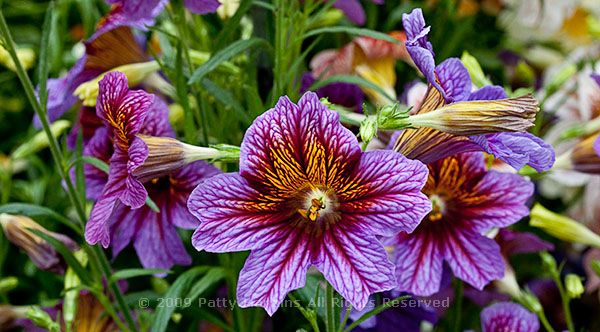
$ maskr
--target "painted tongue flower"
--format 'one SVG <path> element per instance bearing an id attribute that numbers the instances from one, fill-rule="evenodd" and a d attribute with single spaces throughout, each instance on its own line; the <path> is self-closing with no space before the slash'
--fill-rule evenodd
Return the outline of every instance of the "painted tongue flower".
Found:
<path id="1" fill-rule="evenodd" d="M 240 273 L 237 292 L 240 307 L 263 306 L 271 316 L 289 291 L 302 287 L 309 267 L 314 265 L 341 295 L 360 310 L 364 307 L 370 294 L 395 287 L 393 267 L 378 236 L 390 236 L 399 231 L 411 232 L 430 208 L 430 204 L 420 191 L 426 179 L 426 169 L 420 162 L 411 160 L 391 151 L 375 151 L 362 153 L 355 136 L 340 124 L 338 114 L 326 108 L 312 92 L 304 95 L 296 105 L 283 96 L 275 107 L 256 119 L 246 133 L 241 146 L 240 172 L 219 175 L 205 181 L 192 192 L 188 204 L 189 210 L 202 222 L 191 239 L 196 249 L 212 252 L 252 251 Z"/>
<path id="2" fill-rule="evenodd" d="M 98 114 L 105 122 L 106 126 L 98 128 L 84 149 L 84 155 L 93 157 L 109 163 L 109 175 L 91 165 L 85 165 L 87 196 L 97 200 L 86 228 L 86 240 L 91 243 L 101 242 L 105 247 L 112 242 L 113 256 L 117 256 L 131 241 L 143 266 L 147 268 L 169 268 L 175 264 L 189 264 L 191 260 L 177 234 L 176 227 L 191 229 L 197 227 L 197 221 L 187 210 L 187 199 L 193 188 L 204 179 L 218 173 L 217 169 L 202 161 L 191 162 L 194 158 L 186 158 L 188 151 L 186 147 L 196 152 L 204 149 L 186 145 L 174 139 L 174 133 L 168 121 L 168 107 L 162 100 L 156 97 L 150 106 L 152 96 L 142 91 L 128 91 L 126 77 L 119 73 L 109 73 L 100 83 L 101 92 L 97 106 Z M 159 213 L 143 203 L 149 196 L 158 208 Z"/>
<path id="3" fill-rule="evenodd" d="M 515 174 L 501 173 L 494 171 L 487 171 L 482 153 L 465 153 L 443 159 L 429 164 L 429 176 L 424 191 L 432 202 L 433 209 L 412 234 L 401 233 L 392 238 L 396 245 L 394 252 L 400 291 L 407 291 L 416 295 L 427 296 L 439 291 L 442 275 L 443 261 L 447 263 L 455 276 L 476 288 L 481 289 L 491 281 L 503 277 L 504 265 L 500 249 L 495 241 L 482 234 L 495 227 L 505 227 L 514 223 L 528 214 L 528 209 L 524 204 L 533 192 L 533 185 L 522 177 Z"/>
<path id="4" fill-rule="evenodd" d="M 403 23 L 407 38 L 406 47 L 416 66 L 426 78 L 429 84 L 429 88 L 424 100 L 416 112 L 416 117 L 437 123 L 429 128 L 407 129 L 400 133 L 395 144 L 394 149 L 413 159 L 418 159 L 427 163 L 461 152 L 484 151 L 518 169 L 528 164 L 539 172 L 550 169 L 554 161 L 554 152 L 551 146 L 533 135 L 524 131 L 530 126 L 539 108 L 535 99 L 526 96 L 508 99 L 503 89 L 497 86 L 487 86 L 471 93 L 471 81 L 468 71 L 458 58 L 450 58 L 436 66 L 432 44 L 426 39 L 431 27 L 426 27 L 421 9 L 415 9 L 409 14 L 403 14 Z"/>
<path id="5" fill-rule="evenodd" d="M 529 312 L 525 308 L 518 304 L 509 302 L 498 302 L 484 309 L 481 313 L 481 324 L 483 332 L 502 332 L 506 331 L 517 332 L 535 332 L 539 331 L 539 322 L 537 316 L 533 313 Z"/>

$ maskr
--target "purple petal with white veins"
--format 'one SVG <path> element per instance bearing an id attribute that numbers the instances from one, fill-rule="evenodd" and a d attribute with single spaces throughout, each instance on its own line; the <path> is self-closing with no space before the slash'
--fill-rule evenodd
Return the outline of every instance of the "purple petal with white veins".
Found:
<path id="1" fill-rule="evenodd" d="M 502 332 L 506 331 L 515 332 L 535 332 L 539 331 L 539 322 L 537 316 L 518 304 L 509 302 L 498 302 L 484 309 L 481 313 L 481 323 L 483 332 Z"/>
<path id="2" fill-rule="evenodd" d="M 289 291 L 303 287 L 306 280 L 306 273 L 310 265 L 312 244 L 309 236 L 303 232 L 298 232 L 291 228 L 283 228 L 273 232 L 269 238 L 264 240 L 262 248 L 254 250 L 250 253 L 240 274 L 237 286 L 237 298 L 239 307 L 260 306 L 264 307 L 269 315 L 273 314 L 287 295 Z"/>

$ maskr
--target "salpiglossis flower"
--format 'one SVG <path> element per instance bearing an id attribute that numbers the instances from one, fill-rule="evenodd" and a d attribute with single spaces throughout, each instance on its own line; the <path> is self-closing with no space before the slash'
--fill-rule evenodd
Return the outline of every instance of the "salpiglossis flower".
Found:
<path id="1" fill-rule="evenodd" d="M 483 332 L 501 332 L 505 331 L 518 332 L 537 332 L 539 329 L 539 322 L 537 316 L 533 313 L 529 312 L 525 308 L 518 304 L 509 302 L 498 302 L 484 309 L 481 313 L 481 324 Z"/>
<path id="2" fill-rule="evenodd" d="M 309 92 L 304 95 L 296 105 L 283 96 L 275 107 L 256 119 L 245 135 L 241 147 L 240 171 L 216 176 L 199 185 L 190 196 L 188 207 L 201 223 L 191 240 L 196 249 L 212 252 L 252 251 L 240 273 L 237 291 L 238 304 L 242 307 L 263 306 L 272 315 L 288 292 L 303 286 L 308 268 L 314 265 L 340 294 L 360 310 L 366 305 L 370 294 L 395 287 L 393 267 L 378 236 L 392 235 L 399 231 L 411 232 L 430 209 L 430 203 L 420 191 L 426 179 L 426 169 L 420 162 L 411 160 L 391 151 L 361 152 L 356 137 L 339 123 L 339 114 L 326 108 L 315 94 Z"/>
<path id="3" fill-rule="evenodd" d="M 400 290 L 423 296 L 430 295 L 439 291 L 444 261 L 448 264 L 454 275 L 480 290 L 491 281 L 502 278 L 504 271 L 504 263 L 498 243 L 482 234 L 494 228 L 509 226 L 528 214 L 529 210 L 524 204 L 533 192 L 533 184 L 518 175 L 487 170 L 482 153 L 464 153 L 437 161 L 429 164 L 429 177 L 423 192 L 429 196 L 433 206 L 432 210 L 412 234 L 399 233 L 392 242 L 396 245 L 394 253 Z"/>

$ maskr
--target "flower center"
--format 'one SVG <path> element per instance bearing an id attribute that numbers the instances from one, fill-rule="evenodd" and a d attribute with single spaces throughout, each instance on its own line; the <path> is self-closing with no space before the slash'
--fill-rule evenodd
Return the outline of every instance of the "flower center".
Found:
<path id="1" fill-rule="evenodd" d="M 334 212 L 334 208 L 336 204 L 335 195 L 332 190 L 325 190 L 318 188 L 312 188 L 305 193 L 300 201 L 300 207 L 296 210 L 302 217 L 310 221 L 316 221 L 319 217 L 324 217 Z"/>
<path id="2" fill-rule="evenodd" d="M 442 198 L 438 195 L 436 194 L 432 194 L 429 198 L 432 204 L 432 209 L 430 213 L 429 213 L 427 217 L 429 221 L 433 221 L 433 222 L 441 220 L 445 211 L 446 207 L 445 203 Z"/>

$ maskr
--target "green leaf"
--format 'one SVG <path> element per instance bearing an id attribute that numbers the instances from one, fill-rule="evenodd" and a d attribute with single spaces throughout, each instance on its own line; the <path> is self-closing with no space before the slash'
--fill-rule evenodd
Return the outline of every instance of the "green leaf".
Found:
<path id="1" fill-rule="evenodd" d="M 50 2 L 46 12 L 44 23 L 42 27 L 43 35 L 40 44 L 40 50 L 38 66 L 38 71 L 39 97 L 40 103 L 45 110 L 48 96 L 47 88 L 48 68 L 49 57 L 48 52 L 50 35 L 54 29 L 54 9 L 55 5 L 54 2 Z"/>
<path id="2" fill-rule="evenodd" d="M 136 277 L 152 275 L 159 274 L 168 274 L 172 272 L 172 271 L 165 269 L 152 269 L 135 268 L 131 269 L 126 269 L 115 272 L 110 278 L 110 281 L 115 282 L 119 280 L 127 279 Z"/>
<path id="3" fill-rule="evenodd" d="M 339 32 L 347 33 L 351 35 L 365 36 L 387 41 L 396 44 L 400 44 L 400 41 L 392 37 L 387 34 L 377 31 L 363 28 L 359 28 L 347 26 L 335 26 L 331 27 L 325 27 L 312 30 L 305 34 L 304 38 L 319 35 L 325 33 L 341 33 Z"/>
<path id="4" fill-rule="evenodd" d="M 71 251 L 65 244 L 53 237 L 37 229 L 28 228 L 31 232 L 40 237 L 50 244 L 64 259 L 68 266 L 72 268 L 79 278 L 83 284 L 91 286 L 93 282 L 88 273 Z"/>
<path id="5" fill-rule="evenodd" d="M 171 286 L 163 298 L 172 299 L 180 298 L 186 296 L 193 281 L 200 275 L 211 269 L 209 266 L 199 266 L 189 270 L 180 275 Z M 173 306 L 161 306 L 156 309 L 151 329 L 152 332 L 162 332 L 166 331 L 170 318 L 176 308 Z"/>
<path id="6" fill-rule="evenodd" d="M 206 78 L 204 78 L 201 82 L 202 87 L 212 96 L 226 107 L 231 107 L 236 113 L 240 117 L 245 121 L 249 123 L 252 122 L 247 112 L 237 99 L 227 90 L 224 89 L 212 81 Z"/>
<path id="7" fill-rule="evenodd" d="M 225 277 L 225 273 L 224 269 L 220 268 L 212 268 L 198 281 L 193 285 L 188 295 L 193 301 L 197 298 L 209 288 L 218 282 Z"/>
<path id="8" fill-rule="evenodd" d="M 314 90 L 332 83 L 339 82 L 349 83 L 358 85 L 367 88 L 371 89 L 377 92 L 392 102 L 395 102 L 395 99 L 388 95 L 381 87 L 370 81 L 358 76 L 346 75 L 335 75 L 322 80 L 320 80 L 314 83 L 309 89 L 314 91 Z"/>
<path id="9" fill-rule="evenodd" d="M 77 232 L 78 234 L 81 233 L 81 230 L 77 224 L 69 219 L 50 209 L 42 206 L 32 204 L 24 203 L 9 203 L 4 205 L 0 206 L 0 213 L 6 213 L 16 215 L 18 214 L 23 215 L 30 217 L 49 217 L 57 221 L 58 221 Z"/>
<path id="10" fill-rule="evenodd" d="M 253 38 L 245 40 L 239 40 L 231 44 L 230 45 L 214 54 L 208 61 L 198 67 L 194 72 L 188 82 L 188 84 L 194 84 L 199 82 L 203 79 L 205 75 L 218 67 L 222 63 L 247 50 L 254 47 L 261 45 L 265 47 L 269 47 L 269 44 L 264 39 L 258 38 Z"/>

